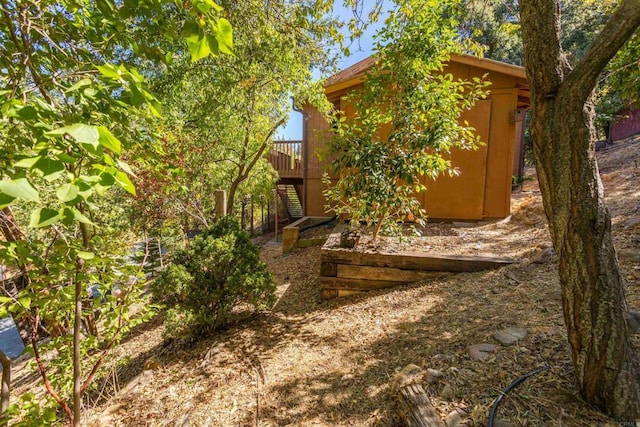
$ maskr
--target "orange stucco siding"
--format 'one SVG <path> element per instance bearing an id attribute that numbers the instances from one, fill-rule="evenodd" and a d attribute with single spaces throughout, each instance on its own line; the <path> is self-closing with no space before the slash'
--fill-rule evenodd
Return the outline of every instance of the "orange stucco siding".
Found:
<path id="1" fill-rule="evenodd" d="M 430 217 L 440 219 L 479 220 L 489 218 L 503 218 L 510 214 L 511 181 L 513 166 L 514 147 L 518 133 L 518 125 L 514 119 L 518 98 L 518 87 L 523 78 L 494 70 L 488 71 L 477 66 L 464 63 L 451 62 L 444 70 L 457 78 L 466 79 L 485 76 L 491 82 L 489 98 L 479 102 L 470 110 L 465 112 L 459 120 L 465 120 L 474 128 L 485 144 L 472 151 L 454 150 L 451 154 L 452 164 L 461 172 L 457 177 L 442 176 L 435 181 L 425 178 L 426 192 L 417 196 Z M 320 181 L 325 168 L 317 156 L 331 132 L 328 124 L 315 108 L 308 105 L 305 109 L 307 116 L 307 131 L 305 136 L 308 152 L 305 210 L 307 215 L 328 215 L 324 207 L 328 204 L 321 193 L 327 187 Z M 361 80 L 353 80 L 353 86 L 342 87 L 328 95 L 332 101 L 350 91 L 362 86 Z M 353 107 L 342 104 L 341 108 L 347 117 L 354 117 Z"/>

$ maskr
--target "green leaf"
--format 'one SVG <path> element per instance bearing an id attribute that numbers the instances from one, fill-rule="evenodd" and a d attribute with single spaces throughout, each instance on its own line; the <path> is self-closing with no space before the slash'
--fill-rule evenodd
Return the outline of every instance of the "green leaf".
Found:
<path id="1" fill-rule="evenodd" d="M 100 66 L 96 66 L 96 67 L 101 74 L 105 77 L 111 79 L 119 80 L 121 78 L 121 74 L 118 72 L 118 68 L 111 64 L 105 64 Z"/>
<path id="2" fill-rule="evenodd" d="M 39 201 L 39 197 L 38 193 L 31 185 L 26 178 L 19 178 L 14 180 L 8 181 L 0 181 L 0 192 L 8 196 L 25 200 L 30 201 Z"/>
<path id="3" fill-rule="evenodd" d="M 65 203 L 69 202 L 73 200 L 77 197 L 80 190 L 78 186 L 74 184 L 67 183 L 59 187 L 56 193 L 58 199 Z"/>
<path id="4" fill-rule="evenodd" d="M 100 145 L 118 154 L 122 153 L 121 152 L 121 144 L 119 140 L 104 126 L 98 126 L 99 140 Z"/>
<path id="5" fill-rule="evenodd" d="M 148 105 L 153 115 L 157 117 L 161 117 L 161 103 L 155 99 L 153 99 L 148 101 Z"/>
<path id="6" fill-rule="evenodd" d="M 29 227 L 36 228 L 40 228 L 44 227 L 49 226 L 56 223 L 60 220 L 60 215 L 58 211 L 52 209 L 46 208 L 39 208 L 32 212 L 30 220 Z"/>
<path id="7" fill-rule="evenodd" d="M 223 10 L 223 8 L 217 4 L 212 0 L 197 0 L 193 2 L 195 3 L 194 4 L 198 9 L 204 13 L 208 12 L 210 9 L 214 9 L 214 11 L 219 12 Z"/>
<path id="8" fill-rule="evenodd" d="M 131 101 L 132 105 L 137 106 L 138 106 L 145 102 L 145 98 L 141 90 L 135 84 L 131 84 L 129 87 L 131 94 Z"/>
<path id="9" fill-rule="evenodd" d="M 90 260 L 94 258 L 95 258 L 95 254 L 93 252 L 83 251 L 77 251 L 76 254 L 78 257 L 84 260 Z"/>
<path id="10" fill-rule="evenodd" d="M 96 126 L 94 126 L 78 123 L 76 123 L 71 125 L 56 129 L 46 133 L 46 135 L 53 136 L 58 136 L 68 134 L 74 138 L 77 142 L 90 145 L 97 149 L 99 144 L 100 136 L 99 132 Z"/>
<path id="11" fill-rule="evenodd" d="M 119 167 L 129 175 L 136 176 L 129 165 L 126 162 L 119 160 L 118 159 L 117 163 Z"/>
<path id="12" fill-rule="evenodd" d="M 208 12 L 211 8 L 211 6 L 205 1 L 195 1 L 194 3 L 198 10 L 199 10 L 204 13 Z"/>
<path id="13" fill-rule="evenodd" d="M 42 156 L 33 166 L 33 168 L 41 172 L 43 177 L 48 181 L 52 181 L 61 175 L 65 170 L 64 164 L 60 160 L 52 159 L 46 156 Z"/>
<path id="14" fill-rule="evenodd" d="M 100 134 L 97 128 L 94 126 L 83 124 L 77 123 L 68 127 L 68 132 L 77 142 L 82 143 L 86 143 L 97 147 L 100 138 Z"/>
<path id="15" fill-rule="evenodd" d="M 191 61 L 194 62 L 206 57 L 211 54 L 211 49 L 208 43 L 208 38 L 202 33 L 197 39 L 187 38 L 187 42 L 188 46 L 191 56 Z"/>
<path id="16" fill-rule="evenodd" d="M 72 212 L 75 219 L 82 223 L 91 225 L 95 225 L 93 222 L 78 210 L 76 209 L 71 209 Z"/>
<path id="17" fill-rule="evenodd" d="M 57 417 L 56 412 L 56 408 L 54 407 L 46 407 L 43 413 L 43 420 L 49 423 L 53 423 L 56 421 Z"/>
<path id="18" fill-rule="evenodd" d="M 90 86 L 92 82 L 89 78 L 86 78 L 79 81 L 72 86 L 68 89 L 66 91 L 67 93 L 71 92 L 76 91 L 85 87 Z"/>
<path id="19" fill-rule="evenodd" d="M 9 297 L 1 296 L 0 297 L 0 304 L 4 304 L 8 303 L 13 302 L 13 299 Z"/>
<path id="20" fill-rule="evenodd" d="M 196 40 L 199 38 L 202 33 L 199 26 L 193 21 L 190 21 L 185 23 L 181 32 L 181 36 L 187 40 L 188 43 L 189 39 Z"/>
<path id="21" fill-rule="evenodd" d="M 109 187 L 115 184 L 116 180 L 113 173 L 109 172 L 110 171 L 106 171 L 100 174 L 101 181 L 100 179 L 100 185 L 104 186 L 105 187 Z"/>
<path id="22" fill-rule="evenodd" d="M 25 158 L 20 160 L 14 164 L 14 167 L 20 168 L 24 168 L 29 169 L 33 167 L 36 162 L 42 158 L 42 156 L 35 156 L 37 157 L 33 157 Z"/>
<path id="23" fill-rule="evenodd" d="M 29 120 L 33 119 L 37 117 L 37 111 L 34 107 L 30 106 L 25 106 L 18 111 L 18 117 L 23 120 Z"/>
<path id="24" fill-rule="evenodd" d="M 232 27 L 228 20 L 224 18 L 219 18 L 218 21 L 216 36 L 218 43 L 218 47 L 220 52 L 228 54 L 233 54 L 233 34 Z"/>
<path id="25" fill-rule="evenodd" d="M 213 55 L 217 55 L 219 51 L 218 42 L 216 38 L 216 37 L 210 35 L 206 35 L 207 42 L 211 52 Z"/>
<path id="26" fill-rule="evenodd" d="M 59 159 L 64 163 L 73 164 L 77 162 L 77 158 L 76 158 L 65 153 L 60 153 L 55 156 Z"/>
<path id="27" fill-rule="evenodd" d="M 23 297 L 18 297 L 18 300 L 21 305 L 26 309 L 30 309 L 31 305 L 31 298 L 28 296 L 21 296 Z"/>
<path id="28" fill-rule="evenodd" d="M 10 196 L 3 193 L 0 193 L 0 209 L 2 209 L 10 205 L 15 199 L 15 198 Z"/>
<path id="29" fill-rule="evenodd" d="M 117 183 L 125 190 L 133 195 L 136 195 L 136 192 L 135 187 L 126 174 L 120 171 L 117 171 L 114 176 Z"/>

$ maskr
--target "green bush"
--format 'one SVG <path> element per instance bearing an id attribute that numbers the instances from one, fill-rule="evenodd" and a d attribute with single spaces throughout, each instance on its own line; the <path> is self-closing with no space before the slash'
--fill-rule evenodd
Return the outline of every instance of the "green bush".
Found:
<path id="1" fill-rule="evenodd" d="M 152 300 L 164 307 L 167 334 L 172 336 L 200 334 L 210 332 L 228 322 L 233 309 L 241 305 L 247 305 L 257 309 L 263 309 L 271 307 L 275 301 L 275 282 L 265 263 L 260 260 L 258 247 L 251 242 L 247 233 L 242 230 L 236 220 L 226 216 L 194 240 L 188 249 L 177 251 L 173 257 L 173 263 L 157 279 L 151 286 Z"/>

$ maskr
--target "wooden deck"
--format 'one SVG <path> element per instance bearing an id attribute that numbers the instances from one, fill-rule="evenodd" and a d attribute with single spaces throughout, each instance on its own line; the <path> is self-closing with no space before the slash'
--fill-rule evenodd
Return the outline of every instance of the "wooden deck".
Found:
<path id="1" fill-rule="evenodd" d="M 268 158 L 271 164 L 278 173 L 281 179 L 294 178 L 298 179 L 303 179 L 302 141 L 276 141 L 274 144 L 273 150 L 269 153 Z"/>

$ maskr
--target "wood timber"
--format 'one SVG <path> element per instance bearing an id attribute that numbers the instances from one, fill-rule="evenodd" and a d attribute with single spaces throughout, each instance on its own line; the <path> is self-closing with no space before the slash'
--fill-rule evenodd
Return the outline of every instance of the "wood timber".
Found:
<path id="1" fill-rule="evenodd" d="M 352 279 L 333 277 L 320 277 L 320 285 L 321 289 L 336 289 L 360 291 L 380 289 L 395 286 L 402 283 L 397 281 L 383 280 L 359 279 Z"/>
<path id="2" fill-rule="evenodd" d="M 443 272 L 475 272 L 499 268 L 514 263 L 514 259 L 510 258 L 491 256 L 450 255 L 412 252 L 396 252 L 392 253 L 378 252 L 363 252 L 356 249 L 339 248 L 338 245 L 343 226 L 337 226 L 334 230 L 321 250 L 320 279 L 321 294 L 323 298 L 330 298 L 405 284 L 442 277 Z"/>
<path id="3" fill-rule="evenodd" d="M 408 270 L 460 272 L 473 272 L 499 268 L 512 264 L 515 260 L 510 258 L 487 256 L 451 255 L 421 254 L 404 252 L 388 253 L 369 253 L 350 250 L 330 249 L 323 248 L 321 252 L 321 261 L 340 264 L 363 265 L 378 267 L 398 268 Z"/>
<path id="4" fill-rule="evenodd" d="M 431 404 L 425 391 L 421 385 L 417 384 L 411 384 L 402 387 L 398 390 L 397 401 L 397 410 L 404 423 L 408 427 L 444 427 L 445 425 Z"/>
<path id="5" fill-rule="evenodd" d="M 320 269 L 320 276 L 325 277 L 337 277 L 337 264 L 335 263 L 325 262 L 321 262 Z"/>
<path id="6" fill-rule="evenodd" d="M 339 264 L 337 267 L 337 277 L 348 279 L 361 279 L 368 280 L 374 276 L 377 280 L 405 283 L 409 283 L 431 278 L 441 277 L 443 273 L 432 271 L 406 270 L 395 268 L 376 267 L 368 266 Z"/>

